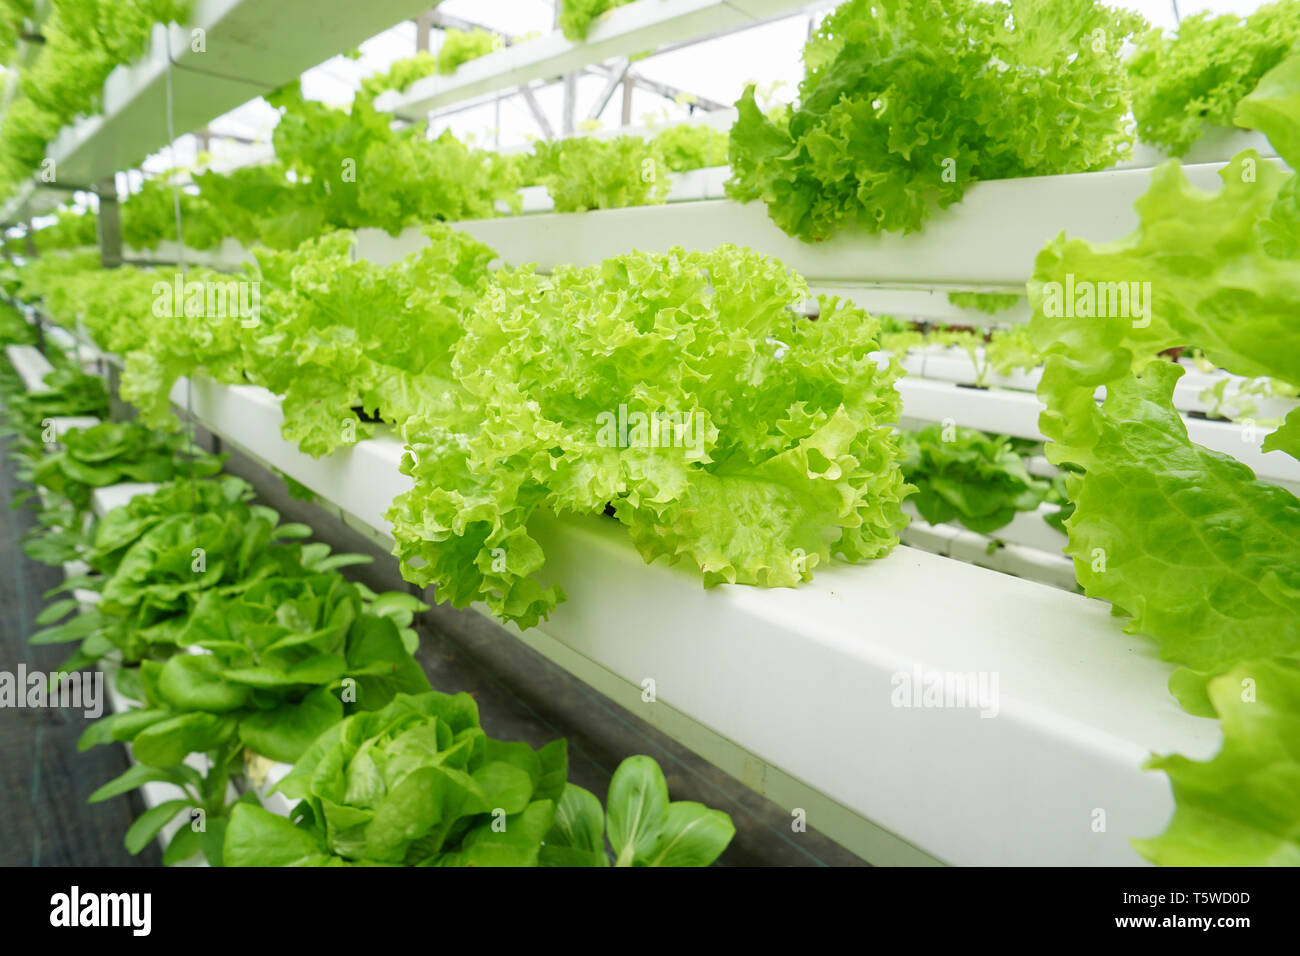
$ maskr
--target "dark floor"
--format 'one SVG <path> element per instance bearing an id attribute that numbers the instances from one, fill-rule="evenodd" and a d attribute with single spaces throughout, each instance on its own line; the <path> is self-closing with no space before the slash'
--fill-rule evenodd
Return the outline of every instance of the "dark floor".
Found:
<path id="1" fill-rule="evenodd" d="M 94 789 L 126 770 L 129 763 L 123 746 L 98 747 L 81 754 L 75 743 L 90 722 L 81 711 L 0 707 L 0 865 L 91 866 L 161 865 L 161 856 L 155 843 L 133 858 L 122 845 L 126 831 L 144 807 L 134 792 L 93 806 L 85 802 Z M 0 671 L 16 675 L 22 663 L 28 671 L 51 672 L 69 654 L 69 645 L 30 647 L 26 639 L 36 628 L 32 621 L 46 603 L 41 594 L 63 582 L 62 570 L 31 562 L 21 550 L 20 537 L 34 522 L 29 508 L 11 510 L 8 506 L 17 490 L 13 464 L 8 457 L 8 442 L 0 442 L 3 464 L 0 468 Z"/>

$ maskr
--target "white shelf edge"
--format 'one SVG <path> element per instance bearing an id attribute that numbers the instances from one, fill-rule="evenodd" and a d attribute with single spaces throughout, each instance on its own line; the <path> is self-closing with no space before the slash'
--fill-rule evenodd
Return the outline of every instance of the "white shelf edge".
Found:
<path id="1" fill-rule="evenodd" d="M 960 426 L 1037 441 L 1045 440 L 1038 427 L 1039 414 L 1046 408 L 1033 393 L 1008 389 L 981 389 L 906 375 L 896 385 L 903 398 L 903 417 L 912 421 L 935 422 L 950 421 Z M 1279 450 L 1264 452 L 1261 447 L 1268 431 L 1259 428 L 1253 436 L 1239 424 L 1184 417 L 1183 421 L 1191 441 L 1234 458 L 1251 468 L 1257 476 L 1292 490 L 1300 486 L 1300 462 Z"/>
<path id="2" fill-rule="evenodd" d="M 24 345 L 6 345 L 5 350 L 6 356 L 23 383 L 26 390 L 30 393 L 42 393 L 50 391 L 50 387 L 43 380 L 54 368 L 36 346 Z"/>
<path id="3" fill-rule="evenodd" d="M 769 218 L 764 204 L 722 199 L 571 213 L 470 220 L 450 224 L 494 248 L 508 264 L 534 263 L 544 272 L 562 265 L 590 265 L 614 255 L 635 251 L 664 252 L 676 246 L 707 251 L 725 243 L 745 246 L 774 257 L 818 287 L 872 283 L 951 286 L 1022 292 L 1039 251 L 1061 231 L 1095 241 L 1115 240 L 1132 232 L 1138 224 L 1133 204 L 1149 187 L 1150 170 L 1136 169 L 980 182 L 972 185 L 960 203 L 934 214 L 919 234 L 874 236 L 846 230 L 823 242 L 806 243 L 781 231 Z M 427 241 L 419 228 L 411 227 L 395 237 L 375 228 L 357 229 L 357 255 L 380 264 L 393 261 L 423 246 Z M 1184 167 L 1190 182 L 1211 192 L 1220 186 L 1221 163 Z M 988 222 L 1013 221 L 1019 225 L 995 243 L 988 242 Z"/>

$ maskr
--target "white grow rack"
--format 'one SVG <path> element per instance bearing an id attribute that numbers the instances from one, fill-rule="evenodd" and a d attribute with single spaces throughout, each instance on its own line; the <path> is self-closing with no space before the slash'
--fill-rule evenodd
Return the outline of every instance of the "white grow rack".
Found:
<path id="1" fill-rule="evenodd" d="M 1184 713 L 1165 687 L 1173 666 L 1157 660 L 1152 642 L 1124 634 L 1105 604 L 1070 591 L 1068 563 L 1037 515 L 1025 515 L 996 535 L 1023 552 L 1010 569 L 1051 584 L 977 567 L 989 539 L 945 527 L 912 526 L 911 541 L 884 559 L 856 567 L 834 562 L 797 590 L 722 585 L 706 591 L 690 571 L 645 564 L 615 522 L 593 518 L 538 521 L 549 579 L 562 583 L 569 597 L 541 627 L 516 633 L 519 639 L 673 737 L 874 864 L 1131 865 L 1143 862 L 1128 841 L 1161 832 L 1174 809 L 1166 777 L 1140 768 L 1153 751 L 1208 759 L 1222 742 L 1218 724 Z M 551 214 L 544 194 L 525 195 L 525 215 L 456 224 L 514 263 L 585 264 L 625 251 L 742 244 L 778 258 L 820 290 L 849 296 L 871 310 L 968 323 L 977 315 L 948 304 L 948 290 L 1021 291 L 1040 248 L 1060 231 L 1097 241 L 1120 238 L 1137 226 L 1132 203 L 1146 190 L 1154 154 L 1147 150 L 1119 169 L 1097 173 L 981 183 L 911 237 L 846 235 L 813 246 L 784 235 L 770 222 L 763 204 L 740 205 L 720 197 L 723 171 L 708 170 L 677 182 L 670 204 L 578 214 Z M 409 482 L 397 472 L 402 443 L 384 435 L 316 460 L 280 438 L 280 401 L 266 390 L 196 380 L 177 383 L 172 401 L 225 441 L 304 484 L 356 529 L 389 541 L 384 511 Z M 735 26 L 799 8 L 804 4 L 703 0 L 639 0 L 597 24 L 586 48 L 552 36 L 491 54 L 380 102 L 404 117 L 582 65 Z M 950 352 L 907 356 L 914 374 L 900 382 L 906 422 L 941 421 L 1039 439 L 1033 381 L 1005 381 L 991 391 L 959 387 L 974 375 L 963 355 Z M 896 681 L 917 672 L 997 675 L 997 715 L 985 718 L 974 708 L 895 707 Z M 1189 418 L 1193 439 L 1242 459 L 1264 478 L 1300 489 L 1300 470 L 1291 458 L 1244 441 L 1236 426 Z M 56 149 L 96 157 L 86 168 L 97 172 L 124 164 L 105 123 L 63 137 Z M 356 255 L 380 263 L 402 257 L 425 241 L 414 228 L 395 238 L 376 230 L 359 231 Z M 1186 168 L 1194 185 L 1216 190 L 1222 161 L 1241 145 L 1267 146 L 1238 136 Z M 245 250 L 224 247 L 211 262 L 239 262 Z M 1198 411 L 1196 394 L 1185 384 L 1179 408 Z M 1027 319 L 1023 305 L 995 321 Z M 646 680 L 654 680 L 655 702 L 642 699 Z"/>

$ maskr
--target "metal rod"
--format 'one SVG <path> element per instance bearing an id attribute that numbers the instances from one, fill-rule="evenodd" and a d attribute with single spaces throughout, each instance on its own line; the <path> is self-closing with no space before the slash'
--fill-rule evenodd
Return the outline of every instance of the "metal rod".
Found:
<path id="1" fill-rule="evenodd" d="M 730 108 L 727 104 L 701 97 L 675 86 L 646 78 L 629 69 L 626 76 L 637 86 L 648 91 L 675 101 L 683 95 L 691 97 L 694 106 L 698 109 L 709 111 L 724 110 Z M 599 75 L 604 75 L 604 71 L 610 68 L 602 67 L 593 67 L 590 72 Z"/>
<path id="2" fill-rule="evenodd" d="M 116 268 L 122 264 L 122 242 L 120 209 L 115 176 L 110 176 L 95 185 L 94 192 L 98 199 L 97 227 L 102 267 L 106 269 Z"/>
<path id="3" fill-rule="evenodd" d="M 416 52 L 429 52 L 430 46 L 431 30 L 434 24 L 434 11 L 427 11 L 416 18 Z"/>
<path id="4" fill-rule="evenodd" d="M 596 99 L 588 115 L 589 120 L 597 120 L 604 111 L 616 91 L 626 76 L 630 66 L 630 60 L 623 58 L 610 65 L 606 84 Z"/>
<path id="5" fill-rule="evenodd" d="M 564 78 L 562 117 L 562 136 L 572 136 L 576 130 L 575 116 L 576 112 L 577 82 L 577 72 L 569 72 Z"/>
<path id="6" fill-rule="evenodd" d="M 529 85 L 525 84 L 518 88 L 520 93 L 542 131 L 545 139 L 554 139 L 554 132 L 544 112 L 537 101 L 532 89 Z"/>

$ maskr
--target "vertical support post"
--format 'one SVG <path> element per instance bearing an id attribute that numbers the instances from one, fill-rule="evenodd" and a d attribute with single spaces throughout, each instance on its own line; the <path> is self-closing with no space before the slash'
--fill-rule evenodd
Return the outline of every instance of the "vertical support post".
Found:
<path id="1" fill-rule="evenodd" d="M 431 32 L 434 19 L 434 12 L 430 10 L 419 15 L 416 20 L 416 53 L 430 51 Z"/>
<path id="2" fill-rule="evenodd" d="M 576 110 L 576 97 L 577 73 L 572 71 L 564 75 L 562 132 L 562 136 L 573 136 L 576 130 L 575 116 Z"/>
<path id="3" fill-rule="evenodd" d="M 96 184 L 93 191 L 98 198 L 98 234 L 102 267 L 106 269 L 116 268 L 122 265 L 122 241 L 120 211 L 115 176 L 110 176 Z"/>
<path id="4" fill-rule="evenodd" d="M 630 71 L 624 78 L 623 87 L 622 109 L 621 116 L 621 125 L 625 127 L 631 125 L 632 117 L 633 93 L 635 86 L 635 81 Z"/>

